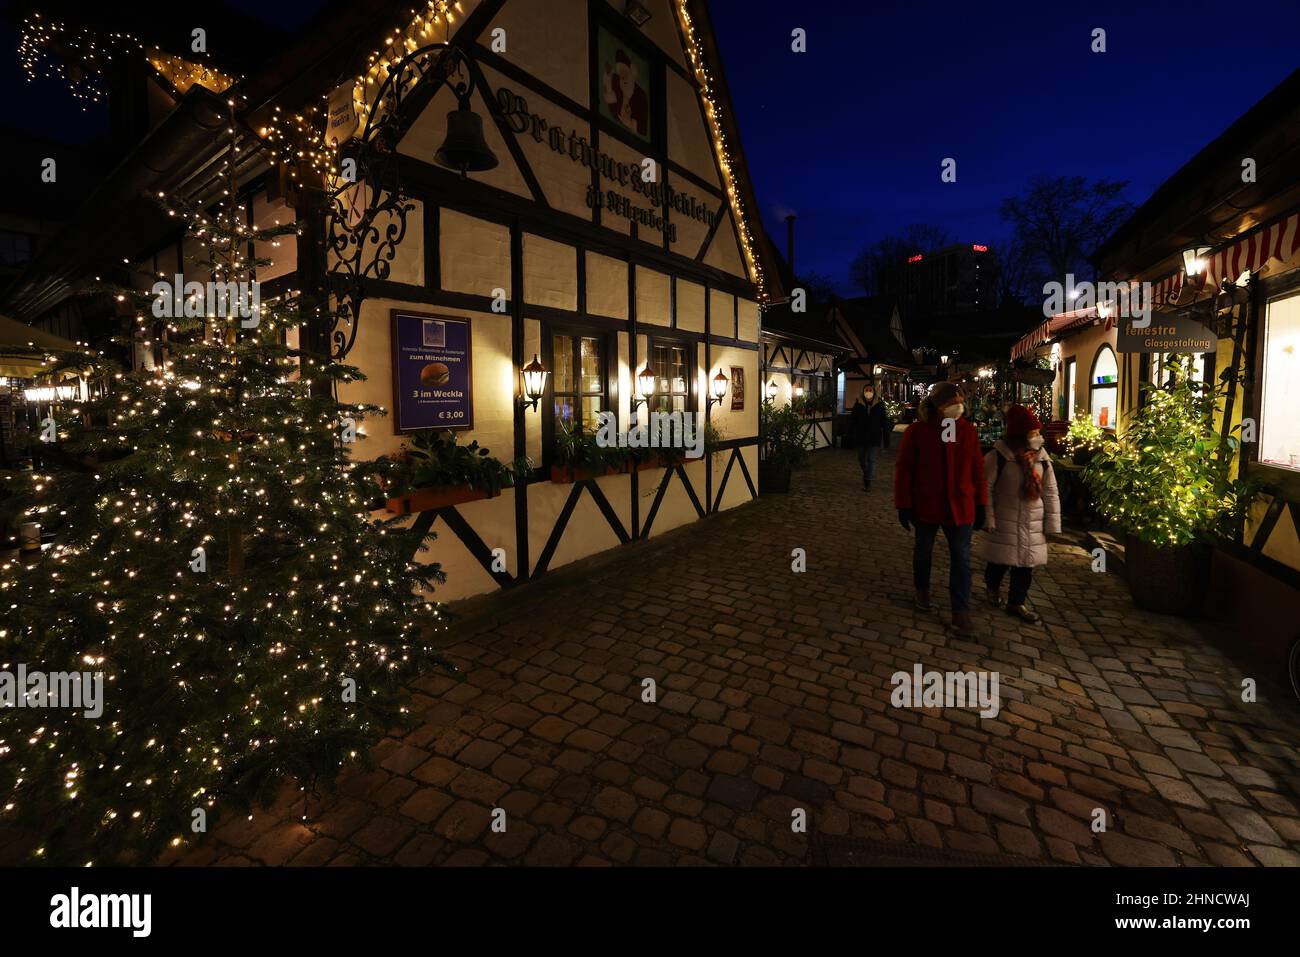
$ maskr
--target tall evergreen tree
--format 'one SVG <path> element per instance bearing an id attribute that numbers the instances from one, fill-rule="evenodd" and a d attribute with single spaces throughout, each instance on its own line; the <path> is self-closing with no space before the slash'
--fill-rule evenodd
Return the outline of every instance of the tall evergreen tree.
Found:
<path id="1" fill-rule="evenodd" d="M 32 564 L 9 560 L 0 570 L 0 670 L 103 673 L 103 714 L 96 719 L 72 708 L 20 707 L 5 712 L 0 728 L 0 822 L 39 836 L 38 857 L 63 862 L 150 860 L 167 844 L 193 839 L 196 821 L 270 797 L 281 780 L 328 778 L 350 761 L 364 759 L 370 745 L 402 718 L 403 679 L 437 658 L 434 633 L 445 628 L 445 613 L 428 597 L 439 568 L 414 561 L 423 536 L 370 516 L 379 469 L 349 456 L 350 428 L 381 409 L 337 402 L 337 385 L 362 378 L 357 369 L 289 347 L 285 334 L 306 321 L 294 301 L 263 302 L 255 325 L 219 297 L 185 294 L 182 316 L 159 320 L 155 316 L 168 292 L 119 291 L 120 302 L 137 304 L 136 327 L 162 357 L 156 368 L 126 370 L 91 351 L 56 357 L 104 386 L 98 397 L 56 416 L 58 458 L 74 467 L 17 476 L 33 516 L 55 530 L 56 542 Z M 174 208 L 203 255 L 187 265 L 188 279 L 250 283 L 258 264 L 247 251 L 293 230 L 250 231 L 242 208 L 233 199 L 215 213 Z"/>

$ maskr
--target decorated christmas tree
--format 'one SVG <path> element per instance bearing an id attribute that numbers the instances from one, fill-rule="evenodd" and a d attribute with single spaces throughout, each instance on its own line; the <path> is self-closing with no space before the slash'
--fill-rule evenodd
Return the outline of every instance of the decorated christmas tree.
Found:
<path id="1" fill-rule="evenodd" d="M 349 454 L 359 424 L 378 409 L 337 402 L 337 385 L 360 377 L 357 370 L 290 346 L 307 317 L 297 301 L 257 302 L 253 242 L 271 242 L 294 227 L 254 233 L 246 224 L 246 211 L 233 200 L 214 211 L 171 208 L 204 253 L 186 266 L 185 289 L 171 289 L 174 277 L 160 275 L 158 285 L 115 293 L 149 353 L 158 357 L 152 368 L 125 369 L 91 350 L 51 358 L 101 386 L 91 401 L 54 413 L 50 451 L 60 468 L 9 477 L 37 520 L 54 533 L 54 544 L 33 562 L 7 561 L 0 568 L 0 672 L 23 668 L 30 680 L 0 724 L 0 825 L 34 838 L 37 858 L 74 863 L 152 860 L 163 847 L 193 840 L 219 816 L 271 797 L 282 781 L 329 778 L 348 762 L 364 760 L 369 746 L 403 718 L 403 679 L 438 658 L 432 647 L 446 619 L 428 593 L 441 576 L 437 566 L 415 561 L 424 536 L 371 518 L 380 469 Z M 98 706 L 72 708 L 32 691 L 33 675 L 80 675 L 84 699 L 103 675 Z"/>

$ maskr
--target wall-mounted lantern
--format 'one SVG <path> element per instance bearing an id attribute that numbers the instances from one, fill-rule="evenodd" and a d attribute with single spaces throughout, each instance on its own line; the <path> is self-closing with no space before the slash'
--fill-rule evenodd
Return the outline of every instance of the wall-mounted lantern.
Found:
<path id="1" fill-rule="evenodd" d="M 793 394 L 796 398 L 804 396 L 804 389 L 801 385 L 796 385 L 793 390 Z"/>
<path id="2" fill-rule="evenodd" d="M 778 391 L 778 387 L 774 379 L 769 381 L 766 387 L 766 395 L 768 400 L 774 399 Z"/>
<path id="3" fill-rule="evenodd" d="M 1206 257 L 1211 250 L 1210 246 L 1194 246 L 1183 250 L 1182 254 L 1184 270 L 1187 281 L 1198 288 L 1204 284 L 1206 276 L 1208 263 Z"/>
<path id="4" fill-rule="evenodd" d="M 713 404 L 722 402 L 726 394 L 729 384 L 729 378 L 719 369 L 718 374 L 711 380 L 711 395 L 708 400 L 708 407 L 711 408 Z"/>
<path id="5" fill-rule="evenodd" d="M 533 360 L 522 367 L 521 374 L 523 379 L 524 395 L 520 400 L 522 406 L 535 410 L 539 409 L 541 399 L 544 393 L 546 380 L 548 372 L 540 362 L 536 353 Z"/>
<path id="6" fill-rule="evenodd" d="M 878 377 L 882 374 L 883 370 L 880 365 L 873 366 L 873 375 Z"/>
<path id="7" fill-rule="evenodd" d="M 24 389 L 24 397 L 28 403 L 37 404 L 48 404 L 72 401 L 78 398 L 78 387 L 74 385 L 57 385 L 53 386 L 38 386 Z"/>
<path id="8" fill-rule="evenodd" d="M 648 363 L 636 377 L 637 382 L 636 389 L 637 395 L 633 397 L 631 407 L 633 414 L 641 404 L 646 404 L 655 391 L 656 387 L 656 376 Z"/>

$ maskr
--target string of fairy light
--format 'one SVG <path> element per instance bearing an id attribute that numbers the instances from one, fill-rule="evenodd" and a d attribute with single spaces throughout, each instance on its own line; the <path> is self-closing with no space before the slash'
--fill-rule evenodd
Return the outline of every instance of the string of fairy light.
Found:
<path id="1" fill-rule="evenodd" d="M 66 83 L 72 96 L 81 102 L 83 110 L 105 98 L 104 77 L 115 58 L 143 57 L 179 93 L 184 93 L 196 84 L 222 94 L 238 80 L 210 65 L 166 53 L 156 46 L 149 46 L 130 33 L 118 31 L 103 33 L 91 28 L 71 25 L 33 13 L 23 19 L 18 48 L 19 62 L 28 80 L 33 81 L 39 78 L 58 79 Z"/>
<path id="2" fill-rule="evenodd" d="M 145 55 L 151 66 L 181 94 L 196 84 L 222 94 L 239 80 L 212 67 L 149 48 L 129 34 L 118 32 L 100 35 L 86 28 L 76 28 L 33 14 L 24 20 L 19 49 L 19 58 L 30 80 L 40 75 L 57 76 L 68 82 L 74 96 L 88 103 L 103 99 L 102 75 L 115 55 Z M 352 98 L 359 128 L 364 129 L 377 102 L 379 90 L 403 58 L 430 43 L 448 40 L 455 24 L 464 14 L 461 0 L 429 0 L 424 7 L 408 10 L 409 21 L 386 32 L 382 48 L 369 54 L 365 71 L 352 82 Z M 256 131 L 271 162 L 284 167 L 290 179 L 296 181 L 308 170 L 337 186 L 337 148 L 326 140 L 329 94 L 323 94 L 319 102 L 294 111 L 275 106 Z M 686 0 L 675 0 L 675 6 L 713 137 L 715 153 L 747 266 L 757 285 L 760 302 L 767 298 L 763 271 L 741 197 L 732 150 L 724 130 L 722 105 Z M 419 81 L 421 72 L 412 70 L 403 80 L 412 85 Z M 52 47 L 60 50 L 60 56 L 51 55 Z"/>
<path id="3" fill-rule="evenodd" d="M 105 673 L 104 715 L 88 725 L 69 711 L 15 712 L 38 723 L 0 730 L 0 755 L 15 774 L 1 811 L 18 815 L 29 782 L 57 780 L 70 820 L 94 819 L 82 837 L 91 848 L 120 825 L 159 826 L 159 803 L 173 811 L 178 788 L 188 807 L 219 808 L 223 776 L 233 763 L 275 748 L 284 736 L 358 727 L 368 719 L 356 704 L 339 709 L 321 695 L 346 677 L 377 673 L 397 675 L 429 652 L 428 629 L 445 630 L 445 616 L 420 588 L 420 564 L 398 549 L 386 524 L 371 521 L 370 503 L 351 475 L 357 467 L 338 440 L 339 416 L 363 417 L 380 409 L 313 399 L 312 382 L 323 371 L 346 383 L 355 371 L 290 350 L 285 338 L 302 325 L 302 314 L 287 300 L 264 301 L 253 331 L 238 329 L 239 319 L 188 296 L 185 318 L 162 321 L 152 313 L 157 294 L 148 284 L 115 292 L 118 303 L 134 307 L 136 326 L 152 354 L 156 327 L 162 326 L 165 347 L 154 367 L 110 373 L 114 388 L 61 414 L 60 442 L 80 440 L 82 453 L 120 463 L 119 451 L 136 456 L 125 474 L 117 464 L 90 474 L 33 472 L 27 477 L 37 502 L 29 516 L 41 522 L 56 500 L 61 525 L 59 538 L 32 568 L 15 556 L 0 561 L 1 639 L 44 648 L 43 661 L 69 660 Z M 212 213 L 157 194 L 198 248 L 187 258 L 215 281 L 250 277 L 261 263 L 248 249 L 298 229 L 293 225 L 254 229 L 233 188 Z M 296 549 L 301 566 L 286 584 L 282 577 L 243 573 L 243 555 L 250 543 Z M 143 707 L 140 688 L 149 700 L 235 701 L 228 709 L 208 712 Z M 198 575 L 188 562 L 195 548 L 214 548 L 214 563 L 224 553 L 229 563 Z M 75 363 L 103 369 L 104 355 L 84 348 Z M 234 150 L 227 154 L 225 174 L 234 183 Z M 201 650 L 212 642 L 222 643 L 215 658 Z M 339 765 L 358 757 L 355 748 L 339 758 Z M 173 846 L 186 838 L 166 833 Z"/>
<path id="4" fill-rule="evenodd" d="M 1217 516 L 1234 512 L 1240 502 L 1240 489 L 1230 483 L 1222 484 L 1213 480 L 1222 450 L 1204 449 L 1217 439 L 1208 421 L 1217 404 L 1215 398 L 1191 399 L 1185 389 L 1151 389 L 1137 419 L 1113 448 L 1102 447 L 1107 469 L 1097 474 L 1094 500 L 1103 517 L 1143 540 L 1166 548 L 1185 545 L 1211 526 Z M 1108 485 L 1104 480 L 1112 470 L 1118 478 Z M 1182 376 L 1190 376 L 1189 362 L 1180 371 Z"/>
<path id="5" fill-rule="evenodd" d="M 431 43 L 447 40 L 463 9 L 459 0 L 429 0 L 425 8 L 409 10 L 410 19 L 405 25 L 390 29 L 385 36 L 382 49 L 369 53 L 366 70 L 352 81 L 352 99 L 359 129 L 364 129 L 378 98 L 378 92 L 391 73 L 406 56 Z M 309 104 L 300 111 L 289 111 L 276 106 L 257 131 L 272 162 L 285 165 L 292 180 L 299 180 L 299 169 L 310 170 L 332 183 L 338 175 L 336 147 L 326 140 L 329 94 L 324 94 L 318 103 Z M 411 71 L 403 80 L 409 87 L 420 80 L 420 71 Z"/>
<path id="6" fill-rule="evenodd" d="M 82 799 L 88 775 L 111 776 L 120 797 L 104 814 L 104 827 L 146 815 L 149 796 L 169 783 L 156 769 L 216 781 L 232 758 L 275 745 L 279 735 L 312 730 L 324 704 L 319 696 L 285 700 L 300 684 L 291 674 L 320 675 L 326 685 L 359 670 L 365 657 L 392 673 L 404 667 L 425 628 L 443 618 L 436 605 L 420 618 L 398 600 L 409 579 L 385 550 L 352 548 L 370 508 L 354 485 L 338 479 L 351 468 L 345 456 L 313 461 L 304 454 L 314 435 L 336 435 L 338 410 L 308 403 L 311 372 L 279 342 L 302 321 L 295 312 L 264 308 L 255 337 L 233 347 L 224 336 L 184 338 L 189 330 L 168 321 L 171 351 L 151 372 L 114 374 L 115 389 L 97 405 L 108 417 L 103 448 L 125 440 L 132 452 L 151 451 L 147 468 L 168 493 L 206 485 L 200 494 L 160 494 L 149 486 L 124 488 L 96 473 L 92 482 L 101 489 L 85 530 L 68 520 L 37 576 L 14 557 L 0 564 L 0 591 L 8 614 L 20 614 L 44 593 L 51 602 L 68 586 L 98 595 L 91 621 L 71 607 L 54 621 L 55 630 L 88 644 L 75 655 L 86 667 L 104 670 L 110 686 L 133 677 L 123 673 L 121 660 L 144 641 L 172 672 L 177 695 L 189 696 L 223 682 L 240 682 L 253 661 L 284 661 L 278 682 L 251 688 L 239 713 L 220 722 L 225 732 L 214 738 L 182 726 L 174 740 L 162 741 L 148 729 L 132 738 L 139 716 L 119 705 L 116 692 L 106 692 L 104 724 L 118 761 L 93 767 L 60 733 L 59 714 L 52 714 L 24 741 L 0 739 L 0 756 L 17 748 L 54 749 L 66 768 L 61 776 L 67 801 Z M 304 515 L 312 516 L 317 548 L 305 555 L 311 575 L 282 592 L 252 576 L 236 582 L 215 617 L 204 588 L 182 561 L 194 546 L 210 547 L 220 523 L 236 523 L 250 539 L 294 540 Z M 233 205 L 214 217 L 197 210 L 172 209 L 228 276 L 253 268 L 243 249 L 259 235 L 246 226 L 242 209 Z M 230 674 L 187 671 L 189 649 L 213 639 L 213 632 L 226 635 Z M 186 448 L 174 449 L 157 438 L 176 417 L 209 414 Z M 386 617 L 398 628 L 398 640 L 383 643 L 367 637 L 364 618 Z M 256 402 L 278 396 L 295 399 L 291 413 L 275 418 L 254 411 Z M 364 580 L 386 597 L 382 605 L 358 609 L 353 588 Z M 311 637 L 321 629 L 358 635 L 326 654 Z M 136 323 L 146 331 L 155 325 L 146 293 L 137 293 Z M 203 784 L 189 797 L 211 811 L 219 797 Z M 38 495 L 60 478 L 37 472 L 29 477 Z M 154 588 L 152 596 L 121 597 L 130 586 Z M 238 648 L 230 635 L 267 636 Z M 277 475 L 273 464 L 281 461 L 298 471 Z M 202 317 L 220 326 L 223 319 L 209 311 Z M 375 408 L 357 405 L 347 413 L 359 415 Z M 84 411 L 73 407 L 66 414 L 74 422 Z M 86 557 L 94 551 L 100 560 L 87 569 Z M 88 364 L 103 357 L 86 350 Z M 310 490 L 310 502 L 293 489 Z M 231 738 L 241 728 L 250 739 Z"/>
<path id="7" fill-rule="evenodd" d="M 710 123 L 719 166 L 723 173 L 724 183 L 738 231 L 747 265 L 756 282 L 760 301 L 766 301 L 767 297 L 762 269 L 754 249 L 754 243 L 747 219 L 744 214 L 732 157 L 722 122 L 723 115 L 713 77 L 708 68 L 688 7 L 687 0 L 676 0 L 676 9 L 686 40 L 686 46 Z"/>
<path id="8" fill-rule="evenodd" d="M 764 275 L 741 197 L 732 152 L 722 121 L 723 109 L 686 1 L 677 0 L 676 7 L 686 40 L 686 48 L 694 70 L 712 132 L 718 164 L 723 174 L 724 186 L 738 231 L 746 264 L 757 285 L 760 302 L 767 299 Z M 430 0 L 425 11 L 412 11 L 412 20 L 401 29 L 392 29 L 386 37 L 384 50 L 370 53 L 367 69 L 353 84 L 353 102 L 360 128 L 364 129 L 380 88 L 390 73 L 405 56 L 438 39 L 446 39 L 462 10 L 460 2 L 450 3 L 445 0 Z M 272 159 L 288 166 L 291 179 L 298 179 L 298 167 L 308 168 L 332 181 L 338 175 L 336 150 L 325 139 L 328 96 L 321 103 L 293 113 L 277 107 L 258 132 Z M 419 74 L 413 70 L 406 82 L 418 82 Z"/>

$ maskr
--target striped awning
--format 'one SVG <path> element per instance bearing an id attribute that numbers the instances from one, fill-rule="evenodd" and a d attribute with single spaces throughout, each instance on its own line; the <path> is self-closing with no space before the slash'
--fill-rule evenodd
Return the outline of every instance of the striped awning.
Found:
<path id="1" fill-rule="evenodd" d="M 1219 289 L 1223 280 L 1235 280 L 1245 271 L 1262 271 L 1270 262 L 1291 263 L 1300 257 L 1300 212 L 1296 212 L 1248 235 L 1223 246 L 1209 255 L 1204 288 L 1210 291 Z M 1184 273 L 1180 270 L 1153 285 L 1153 303 L 1159 306 L 1176 300 L 1184 283 Z"/>
<path id="2" fill-rule="evenodd" d="M 1202 288 L 1208 291 L 1218 290 L 1224 280 L 1236 280 L 1243 272 L 1259 272 L 1271 263 L 1293 264 L 1300 259 L 1300 210 L 1212 251 L 1207 260 L 1206 280 Z M 1012 348 L 1012 359 L 1019 359 L 1068 330 L 1098 320 L 1104 320 L 1095 306 L 1053 316 L 1020 339 Z M 1182 269 L 1152 284 L 1151 304 L 1158 307 L 1176 301 L 1182 289 L 1185 278 Z"/>
<path id="3" fill-rule="evenodd" d="M 1071 329 L 1090 324 L 1103 318 L 1095 305 L 1084 308 L 1054 315 L 1017 341 L 1011 350 L 1012 360 L 1023 358 L 1040 346 L 1050 341 L 1057 336 Z"/>

